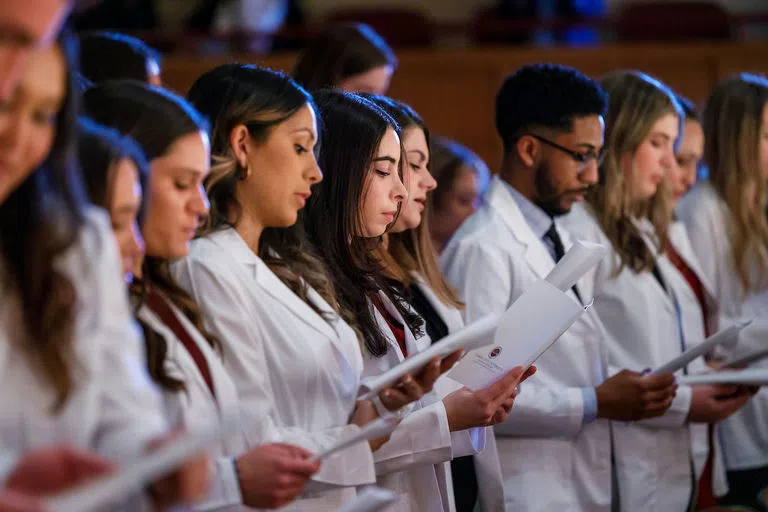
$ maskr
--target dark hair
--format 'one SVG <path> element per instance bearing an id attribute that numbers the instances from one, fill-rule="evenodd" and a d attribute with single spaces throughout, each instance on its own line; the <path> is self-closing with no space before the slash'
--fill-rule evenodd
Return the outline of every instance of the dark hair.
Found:
<path id="1" fill-rule="evenodd" d="M 237 126 L 244 124 L 255 142 L 260 143 L 267 139 L 273 127 L 287 120 L 307 104 L 316 111 L 312 97 L 291 78 L 279 72 L 248 65 L 225 64 L 208 71 L 197 80 L 188 93 L 188 100 L 211 121 L 211 148 L 212 168 L 205 184 L 211 207 L 202 234 L 239 224 L 242 209 L 236 197 L 237 184 L 245 177 L 245 171 L 236 159 L 230 143 L 230 135 Z M 308 298 L 308 287 L 312 287 L 338 312 L 338 306 L 330 278 L 323 265 L 303 240 L 299 222 L 291 228 L 265 228 L 260 238 L 258 255 L 291 290 L 322 316 L 322 310 Z"/>
<path id="2" fill-rule="evenodd" d="M 110 32 L 91 32 L 81 36 L 80 50 L 81 68 L 82 75 L 95 84 L 110 80 L 130 79 L 147 82 L 149 77 L 148 66 L 149 62 L 153 61 L 160 65 L 161 58 L 159 53 L 141 40 L 127 35 Z"/>
<path id="3" fill-rule="evenodd" d="M 509 150 L 519 137 L 532 128 L 539 127 L 559 132 L 569 132 L 572 128 L 573 118 L 595 115 L 605 115 L 607 108 L 607 96 L 598 83 L 575 69 L 566 66 L 547 64 L 530 64 L 522 67 L 506 78 L 497 95 L 496 102 L 496 128 L 503 142 L 505 150 Z"/>
<path id="4" fill-rule="evenodd" d="M 135 141 L 129 137 L 121 135 L 117 130 L 100 125 L 87 118 L 81 117 L 78 123 L 79 134 L 78 139 L 78 148 L 80 168 L 85 186 L 90 202 L 109 211 L 112 201 L 114 182 L 114 171 L 115 165 L 126 158 L 131 160 L 137 167 L 142 188 L 146 188 L 146 179 L 148 175 L 148 164 L 142 150 Z"/>
<path id="5" fill-rule="evenodd" d="M 701 122 L 699 111 L 691 100 L 679 94 L 675 94 L 676 99 L 683 111 L 685 116 L 685 120 L 693 120 L 697 122 Z"/>
<path id="6" fill-rule="evenodd" d="M 188 134 L 207 131 L 208 125 L 199 113 L 181 97 L 160 88 L 133 81 L 112 81 L 96 85 L 84 94 L 85 112 L 98 122 L 114 128 L 137 141 L 150 161 L 164 155 L 176 140 Z M 135 280 L 131 287 L 131 295 L 137 312 L 145 302 L 146 286 L 150 285 L 161 291 L 172 303 L 180 309 L 212 346 L 218 347 L 218 341 L 205 329 L 199 308 L 187 292 L 175 282 L 170 273 L 168 261 L 147 255 L 144 259 L 141 280 Z M 164 338 L 139 319 L 143 329 L 147 351 L 147 362 L 150 375 L 164 389 L 174 391 L 185 390 L 184 382 L 169 375 L 164 365 L 168 348 Z"/>
<path id="7" fill-rule="evenodd" d="M 397 61 L 394 53 L 381 36 L 376 33 L 370 26 L 359 23 L 344 23 L 332 26 L 309 42 L 299 56 L 292 73 L 293 78 L 310 91 L 337 87 L 339 82 L 349 77 L 364 73 L 374 68 L 388 65 L 396 69 Z"/>
<path id="8" fill-rule="evenodd" d="M 3 284 L 19 301 L 21 332 L 10 333 L 26 352 L 32 366 L 55 391 L 54 411 L 60 409 L 69 397 L 74 387 L 73 366 L 76 362 L 72 346 L 77 312 L 77 290 L 69 278 L 56 267 L 56 261 L 72 247 L 85 224 L 84 211 L 85 198 L 77 169 L 76 124 L 78 105 L 78 90 L 75 78 L 77 67 L 76 41 L 68 28 L 59 35 L 58 44 L 67 65 L 65 99 L 56 117 L 55 136 L 50 150 L 43 163 L 26 178 L 0 205 L 0 267 L 4 269 Z"/>
<path id="9" fill-rule="evenodd" d="M 306 236 L 316 249 L 330 271 L 336 293 L 341 307 L 351 313 L 355 320 L 355 326 L 363 336 L 365 346 L 371 355 L 380 356 L 387 352 L 388 346 L 386 337 L 379 328 L 369 300 L 375 300 L 380 289 L 388 295 L 415 335 L 421 335 L 421 319 L 410 311 L 404 299 L 406 293 L 401 284 L 387 278 L 375 251 L 381 241 L 354 236 L 360 229 L 360 212 L 367 179 L 379 145 L 387 129 L 391 127 L 400 135 L 401 131 L 396 121 L 377 105 L 359 95 L 333 90 L 323 90 L 315 94 L 315 100 L 323 120 L 322 138 L 324 143 L 319 156 L 319 163 L 325 178 L 315 186 L 302 215 Z M 402 177 L 403 161 L 401 157 L 399 171 Z"/>
<path id="10" fill-rule="evenodd" d="M 438 185 L 431 195 L 430 205 L 439 210 L 445 207 L 446 195 L 454 186 L 463 165 L 474 169 L 478 178 L 480 195 L 482 196 L 490 181 L 490 172 L 485 162 L 476 154 L 468 148 L 450 139 L 434 135 L 430 141 L 430 150 L 431 154 L 430 163 L 430 170 Z"/>

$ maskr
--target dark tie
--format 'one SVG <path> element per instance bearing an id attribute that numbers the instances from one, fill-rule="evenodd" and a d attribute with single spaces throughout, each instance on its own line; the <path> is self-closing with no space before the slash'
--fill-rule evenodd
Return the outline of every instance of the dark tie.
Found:
<path id="1" fill-rule="evenodd" d="M 565 254 L 564 246 L 556 228 L 554 221 L 553 221 L 548 231 L 544 234 L 544 238 L 548 240 L 551 243 L 555 253 L 555 263 L 559 262 Z M 575 285 L 571 288 L 579 300 L 583 305 L 583 302 Z"/>

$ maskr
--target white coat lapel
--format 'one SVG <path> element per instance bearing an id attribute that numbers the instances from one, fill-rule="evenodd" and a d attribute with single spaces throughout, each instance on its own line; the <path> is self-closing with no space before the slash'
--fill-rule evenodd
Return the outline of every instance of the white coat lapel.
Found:
<path id="1" fill-rule="evenodd" d="M 640 231 L 646 245 L 658 260 L 661 256 L 653 240 L 654 229 L 650 222 L 646 219 L 634 219 L 633 217 L 632 221 Z M 674 293 L 669 282 L 669 278 L 665 277 L 664 273 L 662 269 L 662 265 L 657 265 L 658 271 L 665 283 L 666 290 L 660 284 L 652 289 L 657 290 L 657 296 L 662 298 L 664 304 L 675 316 L 677 314 L 672 293 Z M 655 280 L 655 276 L 652 275 L 650 271 L 647 271 L 651 278 Z"/>
<path id="2" fill-rule="evenodd" d="M 488 199 L 489 203 L 505 224 L 514 238 L 523 248 L 525 260 L 533 272 L 540 278 L 545 278 L 554 267 L 555 263 L 543 241 L 538 238 L 528 224 L 513 197 L 499 177 L 495 177 L 490 190 Z"/>
<path id="3" fill-rule="evenodd" d="M 307 304 L 288 288 L 248 246 L 234 229 L 230 228 L 210 235 L 212 241 L 223 248 L 237 260 L 252 269 L 252 276 L 260 287 L 259 291 L 263 291 L 286 306 L 301 321 L 325 335 L 332 338 L 337 336 L 332 327 Z"/>

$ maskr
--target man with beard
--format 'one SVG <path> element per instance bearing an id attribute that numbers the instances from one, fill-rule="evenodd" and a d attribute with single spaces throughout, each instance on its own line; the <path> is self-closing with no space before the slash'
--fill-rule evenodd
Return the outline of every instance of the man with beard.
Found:
<path id="1" fill-rule="evenodd" d="M 607 98 L 597 82 L 568 67 L 535 64 L 523 67 L 504 81 L 496 101 L 496 127 L 505 147 L 501 170 L 493 180 L 484 205 L 462 225 L 441 256 L 441 265 L 449 281 L 457 287 L 466 306 L 464 314 L 467 323 L 506 309 L 535 281 L 545 278 L 572 243 L 565 232 L 557 227 L 556 217 L 567 214 L 598 180 L 598 166 L 601 156 Z M 581 510 L 592 512 L 609 511 L 612 505 L 610 420 L 635 421 L 662 415 L 671 403 L 676 387 L 672 376 L 651 377 L 624 369 L 608 379 L 603 347 L 603 329 L 596 315 L 581 316 L 537 362 L 538 373 L 527 382 L 506 422 L 495 427 L 505 495 L 505 509 L 519 511 Z M 592 294 L 585 280 L 568 292 L 575 301 L 589 302 Z"/>

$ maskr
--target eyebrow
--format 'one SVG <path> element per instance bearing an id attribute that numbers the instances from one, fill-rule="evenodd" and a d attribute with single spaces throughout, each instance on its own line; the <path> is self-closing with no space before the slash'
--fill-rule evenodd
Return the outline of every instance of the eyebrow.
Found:
<path id="1" fill-rule="evenodd" d="M 594 145 L 589 143 L 579 143 L 575 146 L 593 150 L 597 150 L 597 146 Z"/>
<path id="2" fill-rule="evenodd" d="M 382 157 L 377 157 L 373 159 L 373 162 L 386 161 L 390 162 L 391 164 L 396 165 L 397 161 L 394 157 L 388 156 L 380 156 Z"/>
<path id="3" fill-rule="evenodd" d="M 35 39 L 32 34 L 17 26 L 9 24 L 8 22 L 0 22 L 0 44 L 9 44 L 24 47 L 32 47 L 35 43 Z"/>
<path id="4" fill-rule="evenodd" d="M 305 127 L 303 127 L 294 131 L 294 133 L 305 132 L 310 136 L 313 141 L 316 137 L 314 132 L 310 129 Z"/>
<path id="5" fill-rule="evenodd" d="M 419 157 L 419 161 L 421 162 L 426 161 L 427 157 L 426 157 L 425 153 L 420 150 L 413 150 L 405 152 L 408 153 L 416 153 Z"/>
<path id="6" fill-rule="evenodd" d="M 654 132 L 653 131 L 650 135 L 651 137 L 655 136 L 659 136 L 664 138 L 666 140 L 671 140 L 676 137 L 674 137 L 666 133 L 658 131 Z"/>
<path id="7" fill-rule="evenodd" d="M 139 208 L 135 205 L 122 205 L 122 206 L 115 208 L 115 209 L 112 215 L 115 216 L 122 214 L 134 213 L 134 212 L 138 211 Z"/>

